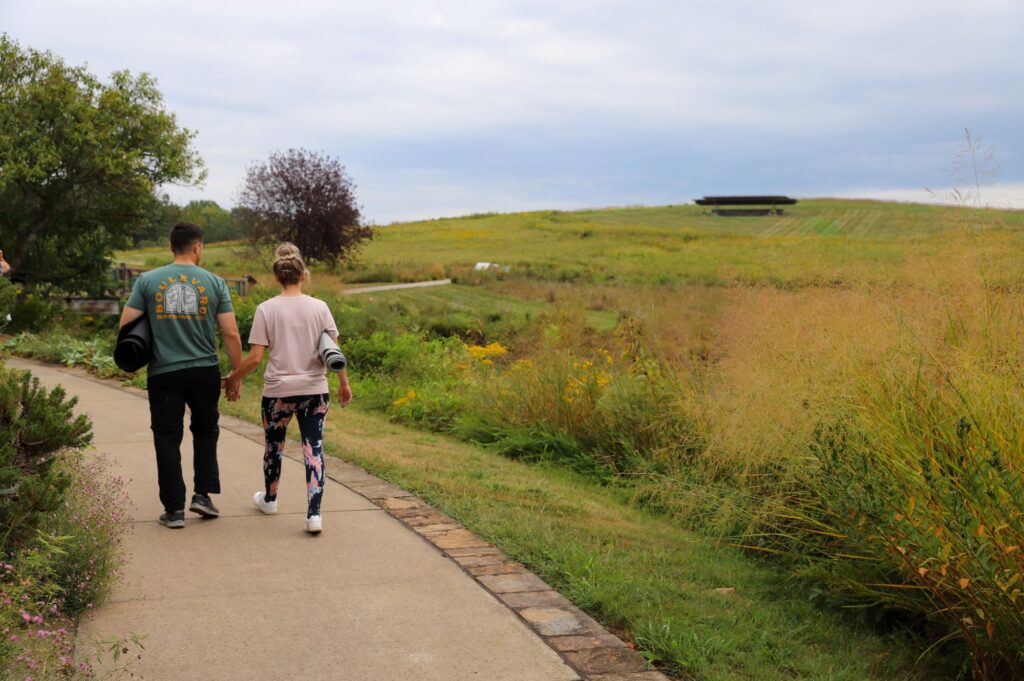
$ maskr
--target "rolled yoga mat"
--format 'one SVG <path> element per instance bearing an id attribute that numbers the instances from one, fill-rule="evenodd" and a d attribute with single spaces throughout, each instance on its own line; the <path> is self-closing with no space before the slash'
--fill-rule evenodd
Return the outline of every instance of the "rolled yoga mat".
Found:
<path id="1" fill-rule="evenodd" d="M 144 315 L 124 326 L 119 332 L 118 338 L 114 351 L 115 364 L 122 370 L 129 373 L 137 371 L 149 363 L 151 355 L 152 343 L 152 333 L 147 317 Z"/>
<path id="2" fill-rule="evenodd" d="M 327 332 L 323 331 L 320 338 L 318 349 L 319 355 L 324 365 L 331 371 L 336 373 L 344 370 L 347 366 L 347 360 L 338 346 Z"/>

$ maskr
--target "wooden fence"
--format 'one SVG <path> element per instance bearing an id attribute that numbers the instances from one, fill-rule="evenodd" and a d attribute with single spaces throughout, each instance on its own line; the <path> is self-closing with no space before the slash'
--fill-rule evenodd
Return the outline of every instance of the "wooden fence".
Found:
<path id="1" fill-rule="evenodd" d="M 143 272 L 148 270 L 129 268 L 125 263 L 121 263 L 112 270 L 112 276 L 115 287 L 123 296 L 130 292 L 135 282 Z M 249 293 L 250 280 L 247 278 L 224 278 L 228 287 L 234 291 L 237 296 L 245 296 Z"/>

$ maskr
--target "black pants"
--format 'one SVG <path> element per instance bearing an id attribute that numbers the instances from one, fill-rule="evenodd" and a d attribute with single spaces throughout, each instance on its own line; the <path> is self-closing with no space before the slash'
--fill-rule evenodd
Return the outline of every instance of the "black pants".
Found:
<path id="1" fill-rule="evenodd" d="M 221 384 L 219 366 L 186 369 L 150 376 L 147 384 L 158 471 L 159 496 L 166 511 L 184 510 L 186 490 L 182 474 L 180 445 L 182 441 L 184 410 L 187 403 L 191 413 L 190 429 L 193 436 L 194 490 L 198 494 L 220 493 L 219 470 L 217 460 L 218 425 L 219 417 L 218 405 Z"/>

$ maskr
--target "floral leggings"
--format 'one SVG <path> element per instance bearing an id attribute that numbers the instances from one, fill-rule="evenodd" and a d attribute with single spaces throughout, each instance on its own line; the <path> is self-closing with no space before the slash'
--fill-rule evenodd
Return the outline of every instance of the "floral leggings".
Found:
<path id="1" fill-rule="evenodd" d="M 267 502 L 276 500 L 281 473 L 281 464 L 285 443 L 287 427 L 293 415 L 297 415 L 300 429 L 306 474 L 308 501 L 307 517 L 320 514 L 320 510 L 325 472 L 323 450 L 324 421 L 329 407 L 329 394 L 277 398 L 262 397 L 262 411 L 266 445 L 264 457 L 264 470 Z"/>

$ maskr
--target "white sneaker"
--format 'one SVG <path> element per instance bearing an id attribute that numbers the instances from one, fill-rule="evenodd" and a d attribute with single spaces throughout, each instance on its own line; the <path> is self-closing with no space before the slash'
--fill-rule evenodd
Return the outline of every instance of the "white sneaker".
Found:
<path id="1" fill-rule="evenodd" d="M 306 519 L 305 527 L 305 531 L 314 534 L 320 533 L 322 530 L 322 521 L 320 515 L 315 515 Z"/>
<path id="2" fill-rule="evenodd" d="M 254 505 L 258 508 L 265 514 L 277 514 L 277 500 L 271 501 L 265 501 L 266 492 L 260 491 L 254 494 L 253 501 Z"/>

